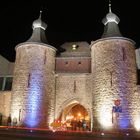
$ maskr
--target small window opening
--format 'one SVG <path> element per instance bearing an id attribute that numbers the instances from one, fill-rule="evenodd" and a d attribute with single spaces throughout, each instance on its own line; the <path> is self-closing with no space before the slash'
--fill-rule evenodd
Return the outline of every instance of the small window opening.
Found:
<path id="1" fill-rule="evenodd" d="M 65 65 L 68 65 L 68 62 L 66 60 Z"/>
<path id="2" fill-rule="evenodd" d="M 81 62 L 79 60 L 78 65 L 81 65 Z"/>
<path id="3" fill-rule="evenodd" d="M 78 47 L 78 45 L 74 44 L 72 46 L 72 50 L 76 50 Z"/>

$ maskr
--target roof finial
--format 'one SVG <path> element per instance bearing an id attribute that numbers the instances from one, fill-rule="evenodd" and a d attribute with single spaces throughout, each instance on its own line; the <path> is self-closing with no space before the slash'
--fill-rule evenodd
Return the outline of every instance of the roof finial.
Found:
<path id="1" fill-rule="evenodd" d="M 40 13 L 39 18 L 41 19 L 42 14 L 42 10 L 40 10 Z"/>
<path id="2" fill-rule="evenodd" d="M 111 14 L 111 0 L 109 0 L 109 11 Z"/>

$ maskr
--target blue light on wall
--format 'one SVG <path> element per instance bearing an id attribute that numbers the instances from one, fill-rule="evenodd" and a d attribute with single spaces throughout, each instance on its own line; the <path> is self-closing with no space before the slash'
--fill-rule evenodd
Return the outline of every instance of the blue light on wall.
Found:
<path id="1" fill-rule="evenodd" d="M 25 122 L 24 122 L 27 127 L 38 127 L 39 124 L 41 119 L 40 116 L 41 113 L 40 110 L 42 102 L 42 97 L 41 99 L 42 95 L 42 76 L 40 75 L 35 75 L 33 76 L 34 75 L 30 76 L 30 85 L 28 93 L 27 104 L 26 102 L 25 117 Z"/>
<path id="2" fill-rule="evenodd" d="M 121 129 L 127 129 L 129 127 L 130 123 L 129 119 L 126 117 L 124 117 L 119 120 L 119 125 Z"/>

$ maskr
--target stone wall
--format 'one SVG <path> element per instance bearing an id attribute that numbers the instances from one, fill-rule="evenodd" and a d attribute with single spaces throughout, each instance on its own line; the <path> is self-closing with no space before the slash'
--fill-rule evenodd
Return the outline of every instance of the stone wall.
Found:
<path id="1" fill-rule="evenodd" d="M 110 38 L 108 39 L 104 39 L 98 40 L 91 45 L 91 51 L 92 59 L 90 65 L 90 58 L 84 61 L 82 59 L 80 66 L 78 65 L 77 73 L 73 73 L 75 68 L 81 59 L 77 58 L 73 58 L 71 62 L 74 64 L 67 69 L 65 61 L 68 60 L 62 58 L 56 59 L 57 66 L 55 72 L 55 49 L 48 45 L 36 43 L 29 43 L 19 44 L 16 49 L 16 57 L 14 73 L 11 109 L 12 119 L 16 117 L 19 121 L 18 124 L 27 126 L 28 127 L 48 127 L 49 124 L 60 117 L 65 109 L 71 105 L 79 104 L 85 107 L 91 119 L 91 127 L 95 128 L 106 129 L 110 128 L 119 129 L 123 129 L 131 127 L 140 128 L 137 124 L 140 124 L 140 93 L 139 87 L 135 86 L 137 82 L 136 77 L 136 65 L 134 44 L 129 40 L 125 38 Z M 9 114 L 11 92 L 3 92 L 0 95 L 0 110 L 5 117 L 4 122 L 6 124 L 6 119 Z M 120 105 L 122 108 L 122 113 L 113 113 L 112 110 L 115 100 L 120 100 Z M 92 66 L 92 73 L 90 70 L 90 66 Z"/>
<path id="2" fill-rule="evenodd" d="M 10 113 L 11 99 L 11 91 L 1 91 L 0 94 L 0 112 L 2 115 L 2 125 L 6 125 L 7 123 L 7 119 Z"/>
<path id="3" fill-rule="evenodd" d="M 50 117 L 52 113 L 50 112 L 54 110 L 53 96 L 54 98 L 54 80 L 55 58 L 55 51 L 53 47 L 43 44 L 23 43 L 25 44 L 20 44 L 16 49 L 16 58 L 14 74 L 13 85 L 13 92 L 11 110 L 12 118 L 16 117 L 20 121 L 21 125 L 24 125 L 28 127 L 47 127 Z"/>
<path id="4" fill-rule="evenodd" d="M 74 57 L 57 57 L 56 60 L 56 70 L 55 68 L 56 73 L 90 73 L 91 71 L 91 58 L 89 57 L 76 57 L 78 58 Z"/>
<path id="5" fill-rule="evenodd" d="M 91 78 L 91 74 L 77 74 L 71 73 L 69 74 L 63 73 L 56 75 L 56 94 L 55 115 L 55 119 L 58 119 L 66 107 L 67 107 L 72 104 L 79 104 L 83 105 L 88 112 L 92 120 L 92 89 L 91 84 L 92 82 Z"/>
<path id="6" fill-rule="evenodd" d="M 132 123 L 134 116 L 134 112 L 137 110 L 135 105 L 139 105 L 134 94 L 134 92 L 136 88 L 136 69 L 135 52 L 135 48 L 132 42 L 127 39 L 119 38 L 114 39 L 116 38 L 104 39 L 98 40 L 94 42 L 91 48 L 92 50 L 92 60 L 93 88 L 94 86 L 93 95 L 93 99 L 94 97 L 93 103 L 94 109 L 93 111 L 94 115 L 94 119 L 96 123 L 96 127 L 105 128 L 110 128 L 114 127 L 118 129 L 124 129 L 129 127 Z M 120 100 L 121 102 L 121 106 L 123 110 L 122 113 L 119 113 L 119 117 L 116 116 L 116 113 L 112 113 L 112 108 L 114 105 L 114 100 Z"/>
<path id="7" fill-rule="evenodd" d="M 137 68 L 140 69 L 140 48 L 139 48 L 135 50 L 136 58 Z"/>

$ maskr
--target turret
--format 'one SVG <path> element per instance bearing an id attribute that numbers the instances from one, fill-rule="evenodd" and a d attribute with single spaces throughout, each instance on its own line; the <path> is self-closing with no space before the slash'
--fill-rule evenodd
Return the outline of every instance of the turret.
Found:
<path id="1" fill-rule="evenodd" d="M 56 49 L 47 43 L 47 40 L 45 34 L 45 30 L 47 26 L 41 19 L 41 12 L 40 11 L 40 15 L 38 19 L 34 21 L 32 26 L 33 30 L 32 36 L 25 42 L 17 45 L 16 48 L 16 56 L 14 73 L 14 77 L 12 89 L 12 93 L 11 114 L 12 118 L 17 118 L 19 125 L 35 128 L 33 127 L 48 127 L 48 126 L 51 121 L 54 108 L 53 98 L 54 96 L 54 85 L 55 85 L 54 81 L 55 57 Z"/>
<path id="2" fill-rule="evenodd" d="M 119 17 L 115 14 L 112 12 L 111 7 L 111 3 L 109 3 L 109 12 L 105 17 L 104 19 L 103 17 L 102 23 L 106 26 L 104 28 L 104 32 L 102 36 L 102 38 L 113 37 L 121 37 L 122 36 L 119 29 L 118 24 L 120 21 Z"/>
<path id="3" fill-rule="evenodd" d="M 93 117 L 94 124 L 92 125 L 96 128 L 107 129 L 127 129 L 132 127 L 136 125 L 136 119 L 138 116 L 137 110 L 138 111 L 140 110 L 135 106 L 139 104 L 138 103 L 137 96 L 135 96 L 136 86 L 136 73 L 135 50 L 135 42 L 130 39 L 122 36 L 119 30 L 118 24 L 120 20 L 119 20 L 118 16 L 114 14 L 111 10 L 111 3 L 109 3 L 109 12 L 103 20 L 104 26 L 104 32 L 101 38 L 91 43 L 92 68 L 93 84 L 93 113 L 94 119 Z M 118 102 L 118 104 L 115 103 Z"/>

